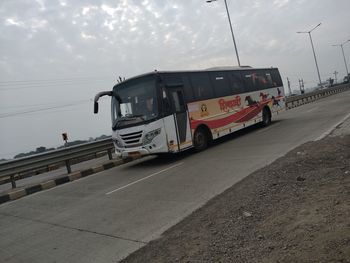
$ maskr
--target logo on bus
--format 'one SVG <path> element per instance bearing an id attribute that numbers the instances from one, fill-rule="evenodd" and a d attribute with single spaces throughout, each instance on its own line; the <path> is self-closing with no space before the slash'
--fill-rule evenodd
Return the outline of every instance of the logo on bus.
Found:
<path id="1" fill-rule="evenodd" d="M 201 107 L 201 117 L 204 117 L 209 115 L 208 108 L 207 110 L 207 105 L 206 104 L 202 104 Z"/>
<path id="2" fill-rule="evenodd" d="M 220 110 L 226 112 L 228 112 L 231 108 L 231 110 L 235 108 L 236 107 L 240 107 L 241 105 L 241 98 L 240 96 L 236 96 L 234 99 L 230 100 L 220 99 L 218 102 L 220 106 Z"/>

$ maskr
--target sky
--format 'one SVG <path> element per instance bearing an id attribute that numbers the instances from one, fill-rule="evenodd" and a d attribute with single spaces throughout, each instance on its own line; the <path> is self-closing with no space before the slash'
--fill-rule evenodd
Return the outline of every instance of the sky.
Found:
<path id="1" fill-rule="evenodd" d="M 110 106 L 109 98 L 101 101 L 99 115 L 93 115 L 93 98 L 97 92 L 111 90 L 118 76 L 129 77 L 155 70 L 203 69 L 212 67 L 237 65 L 224 0 L 208 3 L 204 0 L 113 0 L 0 0 L 0 158 L 11 158 L 17 153 L 30 151 L 40 146 L 55 147 L 63 144 L 61 134 L 66 131 L 70 140 L 87 139 L 105 134 L 111 135 Z M 343 79 L 346 71 L 340 47 L 331 46 L 350 40 L 350 0 L 227 0 L 241 64 L 256 67 L 278 67 L 285 84 L 287 76 L 291 81 L 292 89 L 298 89 L 298 79 L 303 78 L 307 87 L 316 86 L 318 78 L 308 34 L 297 34 L 296 31 L 308 31 L 318 24 L 323 23 L 312 34 L 322 80 L 334 77 L 333 71 L 339 72 L 338 79 Z M 343 47 L 347 59 L 350 63 L 350 42 Z"/>

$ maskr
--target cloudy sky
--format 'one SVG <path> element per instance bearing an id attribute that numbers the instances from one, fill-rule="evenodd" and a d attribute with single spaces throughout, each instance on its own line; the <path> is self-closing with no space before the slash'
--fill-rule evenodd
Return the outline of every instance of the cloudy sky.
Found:
<path id="1" fill-rule="evenodd" d="M 93 104 L 91 100 L 97 92 L 111 89 L 117 76 L 128 77 L 155 70 L 198 69 L 226 65 L 236 65 L 231 36 L 223 0 L 208 3 L 204 0 L 74 0 L 0 0 L 0 158 L 9 158 L 20 152 L 32 150 L 39 146 L 56 147 L 62 144 L 61 133 L 67 132 L 70 140 L 84 139 L 110 133 L 109 100 L 102 101 L 100 115 L 92 115 Z M 308 87 L 317 84 L 317 75 L 308 36 L 295 32 L 309 30 L 322 21 L 321 26 L 312 32 L 322 79 L 332 77 L 335 70 L 339 72 L 338 78 L 343 78 L 345 70 L 340 48 L 331 46 L 350 39 L 350 0 L 227 0 L 242 64 L 257 67 L 278 67 L 284 80 L 289 76 L 293 88 L 297 89 L 297 78 L 303 78 Z M 346 59 L 350 62 L 350 43 L 344 46 Z"/>

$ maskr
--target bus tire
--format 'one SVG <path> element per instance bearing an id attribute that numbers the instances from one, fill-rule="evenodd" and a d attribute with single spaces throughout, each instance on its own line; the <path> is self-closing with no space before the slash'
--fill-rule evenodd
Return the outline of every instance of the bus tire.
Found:
<path id="1" fill-rule="evenodd" d="M 193 144 L 196 151 L 202 151 L 206 149 L 208 145 L 208 139 L 209 141 L 208 135 L 205 129 L 200 127 L 195 131 L 193 138 Z"/>
<path id="2" fill-rule="evenodd" d="M 269 108 L 268 107 L 264 107 L 263 109 L 262 118 L 262 126 L 265 127 L 269 126 L 271 123 L 271 112 Z"/>

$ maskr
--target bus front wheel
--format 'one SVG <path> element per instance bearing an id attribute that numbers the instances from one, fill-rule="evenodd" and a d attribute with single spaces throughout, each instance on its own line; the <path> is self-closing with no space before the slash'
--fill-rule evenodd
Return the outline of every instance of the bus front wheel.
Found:
<path id="1" fill-rule="evenodd" d="M 201 151 L 207 148 L 208 142 L 208 136 L 206 132 L 203 128 L 200 128 L 195 131 L 193 139 L 194 143 L 194 147 L 196 151 Z"/>
<path id="2" fill-rule="evenodd" d="M 263 110 L 262 117 L 262 123 L 263 127 L 269 126 L 271 123 L 271 113 L 269 109 L 270 108 L 265 107 Z"/>

